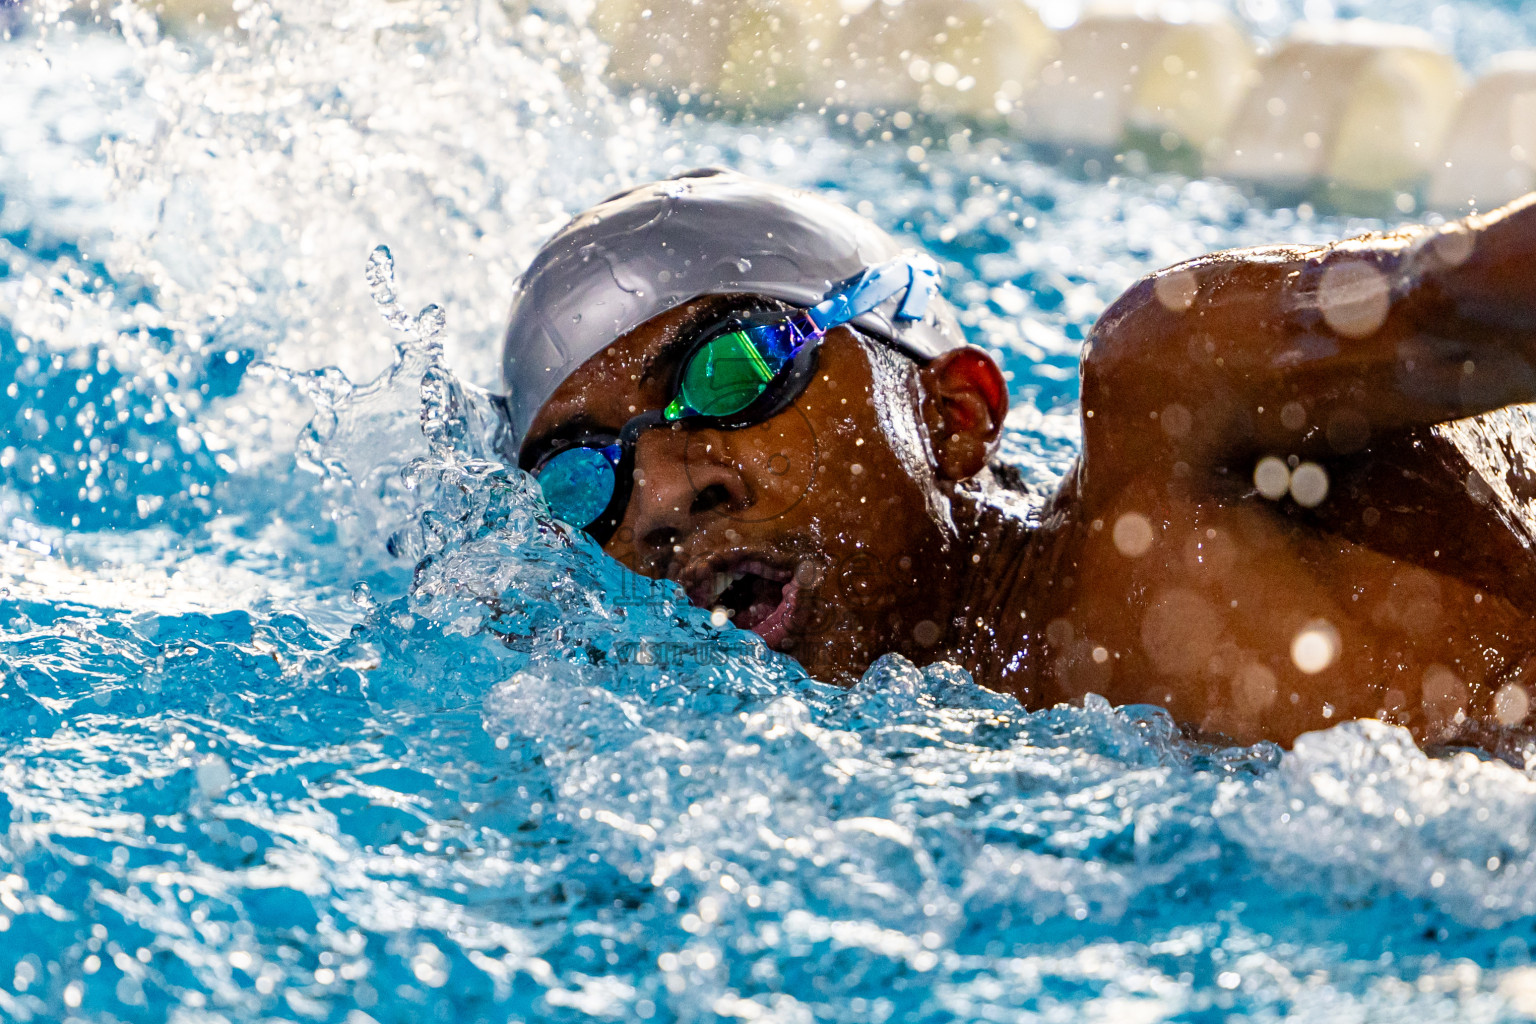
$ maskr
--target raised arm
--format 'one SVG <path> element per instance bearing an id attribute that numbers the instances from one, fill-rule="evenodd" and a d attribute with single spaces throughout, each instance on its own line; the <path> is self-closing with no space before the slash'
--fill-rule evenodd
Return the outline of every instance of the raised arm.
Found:
<path id="1" fill-rule="evenodd" d="M 1176 266 L 1140 281 L 1105 312 L 1091 334 L 1081 370 L 1085 441 L 1082 484 L 1088 488 L 1115 487 L 1127 475 L 1165 464 L 1170 470 L 1251 469 L 1253 459 L 1269 453 L 1315 459 L 1350 453 L 1393 433 L 1536 399 L 1536 199 L 1535 194 L 1494 212 L 1433 229 L 1417 228 L 1316 247 L 1283 246 L 1218 253 Z"/>

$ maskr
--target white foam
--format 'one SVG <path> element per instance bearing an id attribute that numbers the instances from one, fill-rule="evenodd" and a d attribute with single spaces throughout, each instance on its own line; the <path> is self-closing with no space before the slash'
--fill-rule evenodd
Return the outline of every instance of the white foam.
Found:
<path id="1" fill-rule="evenodd" d="M 1498 762 L 1481 762 L 1469 754 L 1433 759 L 1417 747 L 1406 730 L 1367 719 L 1299 737 L 1277 771 L 1253 783 L 1229 783 L 1214 812 L 1222 830 L 1274 870 L 1306 878 L 1309 884 L 1352 898 L 1390 890 L 1420 899 L 1469 924 L 1485 928 L 1530 915 L 1536 908 L 1536 859 L 1529 836 L 1536 816 L 1536 786 L 1529 774 Z M 1500 821 L 1500 828 L 1483 829 L 1483 821 Z"/>

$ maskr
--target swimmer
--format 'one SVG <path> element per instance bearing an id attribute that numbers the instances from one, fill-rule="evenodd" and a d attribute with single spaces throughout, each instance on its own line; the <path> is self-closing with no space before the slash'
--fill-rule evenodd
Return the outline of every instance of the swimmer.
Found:
<path id="1" fill-rule="evenodd" d="M 1102 314 L 1083 349 L 1081 454 L 1057 491 L 1033 502 L 994 456 L 1008 408 L 1005 376 L 988 352 L 967 344 L 939 290 L 938 267 L 837 203 L 725 172 L 701 171 L 624 192 L 578 217 L 546 244 L 518 284 L 503 357 L 507 404 L 521 465 L 538 477 L 552 510 L 639 574 L 677 581 L 693 603 L 756 633 L 823 679 L 850 680 L 888 651 L 924 664 L 944 658 L 1033 709 L 1098 693 L 1117 704 L 1156 703 L 1203 733 L 1288 744 L 1301 733 L 1368 716 L 1406 725 L 1422 743 L 1509 746 L 1528 734 L 1536 672 L 1536 476 L 1525 476 L 1536 436 L 1518 403 L 1536 401 L 1536 195 L 1485 216 L 1314 247 L 1276 246 L 1207 255 L 1146 277 Z"/>

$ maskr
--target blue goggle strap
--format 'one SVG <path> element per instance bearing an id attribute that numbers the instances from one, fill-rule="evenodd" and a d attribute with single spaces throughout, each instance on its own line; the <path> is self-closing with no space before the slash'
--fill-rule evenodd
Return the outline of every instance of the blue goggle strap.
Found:
<path id="1" fill-rule="evenodd" d="M 893 296 L 902 296 L 894 320 L 905 322 L 920 320 L 940 286 L 941 270 L 932 258 L 922 254 L 909 254 L 867 269 L 840 285 L 821 302 L 807 312 L 808 317 L 822 332 L 851 321 L 870 312 Z"/>

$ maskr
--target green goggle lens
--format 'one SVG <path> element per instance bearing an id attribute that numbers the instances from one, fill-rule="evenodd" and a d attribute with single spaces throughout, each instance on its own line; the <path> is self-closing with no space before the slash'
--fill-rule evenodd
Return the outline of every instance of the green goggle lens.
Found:
<path id="1" fill-rule="evenodd" d="M 613 498 L 616 480 L 614 467 L 608 456 L 600 449 L 589 447 L 575 447 L 556 455 L 538 469 L 536 477 L 548 505 L 557 518 L 583 530 L 598 519 Z"/>
<path id="2" fill-rule="evenodd" d="M 775 375 L 775 369 L 745 331 L 733 330 L 715 337 L 694 354 L 682 374 L 678 396 L 684 405 L 706 416 L 728 416 L 742 411 L 761 395 Z"/>

